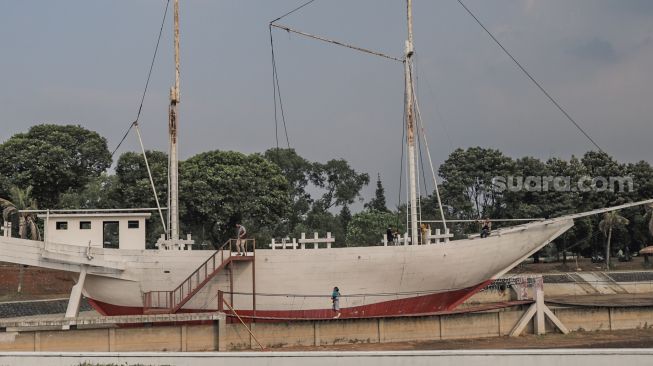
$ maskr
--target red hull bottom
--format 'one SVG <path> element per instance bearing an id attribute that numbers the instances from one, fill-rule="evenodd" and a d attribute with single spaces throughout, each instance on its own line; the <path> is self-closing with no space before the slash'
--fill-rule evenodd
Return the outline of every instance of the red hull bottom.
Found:
<path id="1" fill-rule="evenodd" d="M 386 301 L 362 306 L 341 309 L 341 318 L 357 318 L 404 315 L 424 314 L 451 311 L 493 281 L 489 280 L 476 286 L 458 290 L 419 296 L 397 300 Z M 289 319 L 324 319 L 333 318 L 336 314 L 332 309 L 312 309 L 310 310 L 259 310 L 255 312 L 251 310 L 237 310 L 239 316 L 284 320 Z M 134 307 L 118 306 L 88 298 L 88 302 L 99 313 L 106 316 L 129 315 L 143 315 L 143 307 Z M 209 312 L 215 310 L 199 309 L 183 309 L 179 312 L 189 313 L 196 312 Z"/>

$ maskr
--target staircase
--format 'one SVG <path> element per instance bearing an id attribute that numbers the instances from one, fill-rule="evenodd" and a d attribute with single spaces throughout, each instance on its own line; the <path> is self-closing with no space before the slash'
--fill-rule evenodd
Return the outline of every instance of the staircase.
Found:
<path id="1" fill-rule="evenodd" d="M 205 261 L 178 286 L 175 289 L 167 291 L 151 291 L 143 293 L 143 314 L 173 314 L 179 311 L 182 307 L 223 269 L 230 263 L 243 261 L 250 262 L 254 260 L 255 249 L 255 243 L 254 239 L 243 239 L 247 248 L 253 249 L 248 256 L 242 256 L 232 255 L 232 249 L 235 249 L 236 239 L 231 239 Z"/>

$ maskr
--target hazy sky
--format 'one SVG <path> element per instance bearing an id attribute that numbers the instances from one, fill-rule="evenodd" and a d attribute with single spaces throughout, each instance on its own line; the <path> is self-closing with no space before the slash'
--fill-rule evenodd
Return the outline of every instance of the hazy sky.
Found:
<path id="1" fill-rule="evenodd" d="M 106 137 L 112 150 L 136 114 L 165 4 L 163 0 L 117 1 L 29 1 L 3 0 L 0 15 L 0 34 L 4 35 L 0 63 L 0 141 L 39 123 L 79 124 Z M 465 0 L 466 4 L 607 152 L 621 161 L 651 160 L 653 73 L 653 0 Z M 416 62 L 420 105 L 435 163 L 442 162 L 455 147 L 481 146 L 498 148 L 514 157 L 529 155 L 539 157 L 580 155 L 593 147 L 538 91 L 454 0 L 414 0 Z M 343 157 L 358 170 L 381 175 L 389 201 L 395 204 L 398 194 L 403 104 L 402 64 L 277 31 L 273 32 L 278 69 L 291 144 L 301 155 L 314 162 Z M 268 22 L 304 1 L 275 0 L 238 1 L 181 0 L 181 61 L 180 148 L 182 159 L 212 149 L 261 152 L 275 145 Z M 280 23 L 401 57 L 406 34 L 404 0 L 318 0 Z M 141 119 L 146 148 L 166 150 L 168 90 L 173 81 L 171 21 L 169 17 Z M 138 149 L 136 137 L 131 134 L 119 152 Z M 373 183 L 365 191 L 366 197 L 373 195 Z"/>

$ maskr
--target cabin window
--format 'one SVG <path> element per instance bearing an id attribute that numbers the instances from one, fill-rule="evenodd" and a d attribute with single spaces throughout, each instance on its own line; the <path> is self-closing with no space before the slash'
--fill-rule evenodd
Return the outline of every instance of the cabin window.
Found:
<path id="1" fill-rule="evenodd" d="M 104 221 L 103 224 L 103 248 L 110 248 L 119 249 L 119 221 Z"/>
<path id="2" fill-rule="evenodd" d="M 137 220 L 129 220 L 128 223 L 128 228 L 131 229 L 138 229 L 139 227 L 139 221 Z"/>
<path id="3" fill-rule="evenodd" d="M 91 222 L 89 221 L 80 221 L 80 225 L 79 226 L 80 230 L 87 230 L 91 229 Z"/>
<path id="4" fill-rule="evenodd" d="M 57 221 L 56 224 L 56 230 L 67 230 L 68 226 L 68 222 L 66 221 Z"/>

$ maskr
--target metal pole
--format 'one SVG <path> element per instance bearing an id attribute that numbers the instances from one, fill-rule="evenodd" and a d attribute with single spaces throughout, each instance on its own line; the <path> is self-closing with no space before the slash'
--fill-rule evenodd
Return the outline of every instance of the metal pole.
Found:
<path id="1" fill-rule="evenodd" d="M 178 163 L 177 140 L 178 122 L 177 118 L 178 114 L 177 106 L 180 101 L 180 90 L 179 86 L 180 76 L 179 43 L 179 2 L 174 0 L 174 41 L 175 63 L 175 83 L 170 92 L 169 123 L 169 137 L 170 141 L 169 164 L 170 194 L 169 199 L 170 203 L 169 205 L 170 209 L 169 216 L 170 239 L 175 240 L 179 240 L 179 233 L 178 192 Z"/>
<path id="2" fill-rule="evenodd" d="M 404 67 L 405 77 L 406 113 L 407 133 L 408 165 L 410 200 L 410 208 L 411 240 L 413 245 L 419 243 L 418 238 L 417 203 L 416 180 L 415 138 L 414 106 L 413 101 L 414 98 L 413 93 L 411 67 L 413 52 L 412 6 L 412 0 L 407 0 L 407 10 L 408 38 L 406 43 Z"/>

